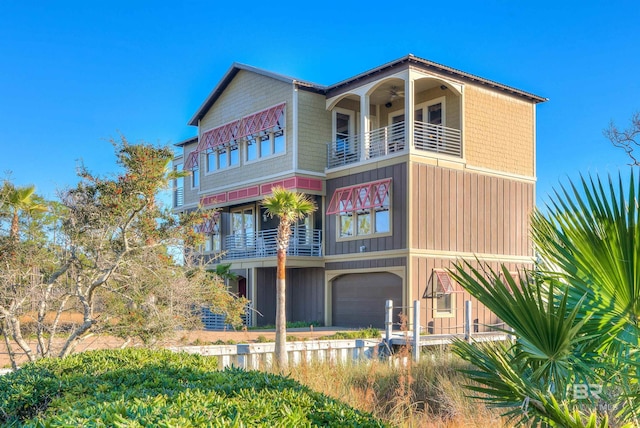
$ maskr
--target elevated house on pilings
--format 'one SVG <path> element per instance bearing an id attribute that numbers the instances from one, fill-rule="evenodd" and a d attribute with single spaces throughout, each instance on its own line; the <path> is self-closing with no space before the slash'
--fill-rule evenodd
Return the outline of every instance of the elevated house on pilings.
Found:
<path id="1" fill-rule="evenodd" d="M 211 264 L 228 263 L 239 278 L 231 283 L 232 290 L 250 299 L 256 311 L 247 322 L 255 326 L 275 323 L 276 219 L 268 218 L 259 202 L 277 185 L 310 195 L 320 209 L 296 224 L 287 259 L 288 320 L 315 322 L 344 327 L 383 327 L 385 300 L 389 299 L 408 316 L 412 300 L 420 299 L 423 305 L 421 324 L 430 333 L 462 332 L 463 301 L 470 298 L 445 271 L 458 259 L 479 260 L 495 267 L 505 263 L 511 271 L 532 264 L 532 245 L 528 234 L 529 218 L 535 201 L 536 105 L 546 98 L 411 55 L 406 56 L 331 85 L 323 86 L 237 63 L 233 64 L 188 123 L 197 128 L 197 137 L 181 142 L 173 166 L 193 172 L 191 177 L 177 183 L 174 200 L 175 212 L 202 207 L 220 212 L 202 231 L 207 234 L 207 244 L 196 251 Z M 473 307 L 478 330 L 499 321 L 474 300 Z"/>

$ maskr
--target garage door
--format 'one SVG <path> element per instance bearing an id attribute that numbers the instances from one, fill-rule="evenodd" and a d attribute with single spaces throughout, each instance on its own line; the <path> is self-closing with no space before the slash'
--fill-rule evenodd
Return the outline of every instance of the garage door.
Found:
<path id="1" fill-rule="evenodd" d="M 333 281 L 332 290 L 333 326 L 346 327 L 369 327 L 384 328 L 385 318 L 385 302 L 390 299 L 394 301 L 394 307 L 400 307 L 402 298 L 402 281 L 400 277 L 389 273 L 364 273 L 362 274 L 350 274 L 339 277 Z M 394 318 L 394 322 L 399 321 Z"/>

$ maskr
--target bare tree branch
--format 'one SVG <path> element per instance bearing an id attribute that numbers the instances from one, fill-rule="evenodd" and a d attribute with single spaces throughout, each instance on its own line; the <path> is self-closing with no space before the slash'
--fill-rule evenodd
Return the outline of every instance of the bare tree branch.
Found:
<path id="1" fill-rule="evenodd" d="M 613 121 L 611 121 L 609 127 L 603 131 L 603 135 L 616 147 L 623 149 L 630 158 L 632 162 L 628 165 L 635 166 L 640 165 L 640 160 L 634 150 L 640 146 L 640 112 L 636 112 L 631 119 L 631 125 L 629 128 L 621 130 L 617 126 Z"/>

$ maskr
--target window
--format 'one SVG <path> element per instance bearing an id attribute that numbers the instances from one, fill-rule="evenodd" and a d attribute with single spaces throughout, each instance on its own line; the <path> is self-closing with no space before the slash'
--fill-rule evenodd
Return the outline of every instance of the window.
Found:
<path id="1" fill-rule="evenodd" d="M 333 110 L 333 122 L 334 148 L 335 155 L 340 156 L 355 153 L 355 141 L 354 143 L 355 128 L 354 111 L 337 108 Z"/>
<path id="2" fill-rule="evenodd" d="M 229 166 L 235 166 L 239 165 L 239 146 L 236 144 L 229 147 Z"/>
<path id="3" fill-rule="evenodd" d="M 446 97 L 440 97 L 418 105 L 414 117 L 415 121 L 432 125 L 437 125 L 446 126 Z"/>
<path id="4" fill-rule="evenodd" d="M 245 160 L 248 161 L 253 161 L 258 159 L 258 145 L 256 141 L 257 140 L 251 139 L 253 140 L 247 140 L 246 145 L 246 156 Z"/>
<path id="5" fill-rule="evenodd" d="M 328 208 L 327 215 L 337 214 L 337 220 L 338 238 L 362 237 L 391 233 L 390 210 L 390 197 L 389 193 L 391 182 L 390 178 L 359 185 L 336 189 Z"/>
<path id="6" fill-rule="evenodd" d="M 276 133 L 278 134 L 274 134 L 274 151 L 273 149 L 274 154 L 284 153 L 286 148 L 286 144 L 285 137 L 283 133 Z"/>
<path id="7" fill-rule="evenodd" d="M 239 165 L 243 162 L 248 162 L 272 155 L 284 153 L 286 149 L 285 126 L 285 102 L 209 130 L 201 134 L 196 153 L 207 152 L 207 173 Z"/>
<path id="8" fill-rule="evenodd" d="M 231 211 L 231 233 L 234 237 L 234 240 L 232 244 L 233 248 L 240 249 L 255 246 L 255 226 L 254 207 L 247 207 Z"/>
<path id="9" fill-rule="evenodd" d="M 428 123 L 435 125 L 442 125 L 442 102 L 430 105 L 427 107 L 428 112 Z"/>
<path id="10" fill-rule="evenodd" d="M 448 316 L 453 316 L 455 299 L 453 294 L 440 294 L 436 296 L 434 302 L 435 316 L 441 317 Z"/>
<path id="11" fill-rule="evenodd" d="M 217 150 L 218 164 L 218 168 L 221 169 L 228 167 L 228 156 L 227 149 L 226 147 L 222 147 Z"/>
<path id="12" fill-rule="evenodd" d="M 199 187 L 199 180 L 200 178 L 199 167 L 197 166 L 192 169 L 192 173 L 191 180 L 192 189 L 198 189 Z"/>
<path id="13" fill-rule="evenodd" d="M 239 145 L 234 144 L 229 146 L 226 145 L 218 147 L 207 153 L 207 171 L 208 173 L 234 166 L 238 166 L 240 163 Z"/>
<path id="14" fill-rule="evenodd" d="M 204 234 L 204 244 L 200 248 L 200 252 L 212 252 L 216 253 L 221 251 L 220 220 L 219 212 L 217 212 L 201 225 L 199 227 L 197 231 Z"/>
<path id="15" fill-rule="evenodd" d="M 264 158 L 272 155 L 284 153 L 286 150 L 286 140 L 283 129 L 275 132 L 265 133 L 259 136 L 255 136 L 255 140 L 247 140 L 247 152 L 252 151 L 252 161 L 258 158 Z M 257 148 L 251 147 L 257 145 Z"/>
<path id="16" fill-rule="evenodd" d="M 265 135 L 261 137 L 260 138 L 260 157 L 264 157 L 268 156 L 272 154 L 272 144 L 271 135 L 269 134 L 270 135 Z"/>
<path id="17" fill-rule="evenodd" d="M 211 152 L 207 153 L 207 172 L 211 172 L 217 170 L 217 154 L 216 150 Z"/>
<path id="18" fill-rule="evenodd" d="M 439 269 L 434 269 L 430 278 L 426 289 L 423 298 L 431 299 L 433 303 L 433 318 L 454 317 L 456 308 L 456 295 L 455 284 L 451 279 L 449 275 L 445 270 Z"/>
<path id="19" fill-rule="evenodd" d="M 205 248 L 205 252 L 212 252 L 217 253 L 221 252 L 221 239 L 218 222 L 215 222 L 213 229 L 210 234 L 206 235 Z"/>

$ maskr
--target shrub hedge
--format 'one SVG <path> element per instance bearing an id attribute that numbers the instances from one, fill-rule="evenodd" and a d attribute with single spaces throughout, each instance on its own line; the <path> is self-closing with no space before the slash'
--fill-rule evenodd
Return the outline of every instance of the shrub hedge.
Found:
<path id="1" fill-rule="evenodd" d="M 4 426 L 54 427 L 58 426 L 129 427 L 154 426 L 164 427 L 227 426 L 239 427 L 248 426 L 341 426 L 380 427 L 382 423 L 368 414 L 360 412 L 343 403 L 311 390 L 290 378 L 261 372 L 236 369 L 217 370 L 217 362 L 215 358 L 196 355 L 139 349 L 93 351 L 77 354 L 63 359 L 45 359 L 26 365 L 18 371 L 0 377 L 0 423 Z"/>

